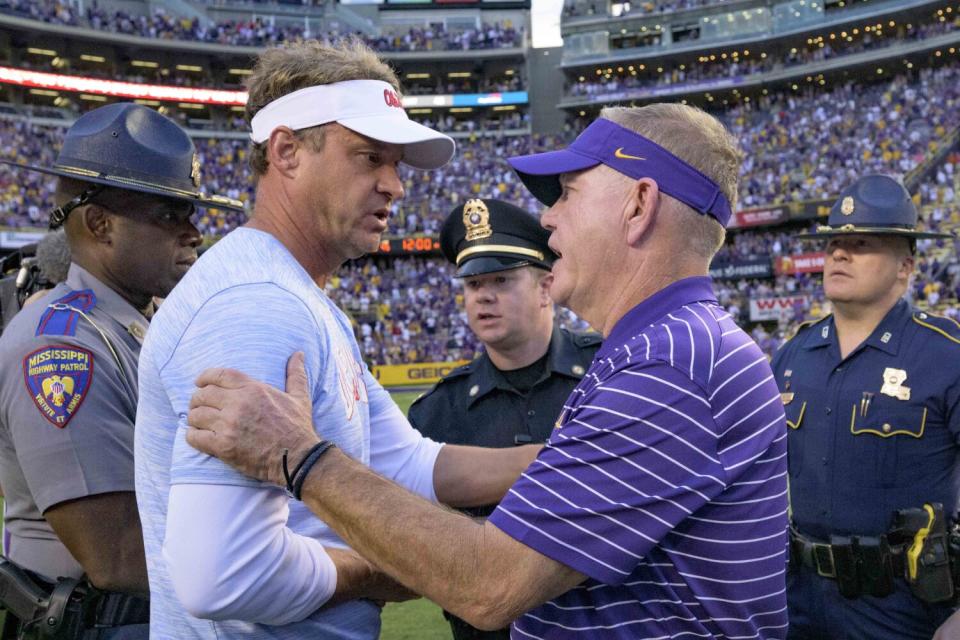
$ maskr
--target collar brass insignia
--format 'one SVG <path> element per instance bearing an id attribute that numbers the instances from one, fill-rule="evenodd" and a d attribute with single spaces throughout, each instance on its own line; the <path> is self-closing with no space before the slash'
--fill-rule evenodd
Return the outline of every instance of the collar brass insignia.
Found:
<path id="1" fill-rule="evenodd" d="M 486 238 L 492 236 L 492 228 L 489 223 L 489 211 L 485 203 L 479 199 L 470 199 L 465 203 L 463 211 L 463 222 L 466 228 L 466 232 L 465 241 L 472 241 Z"/>
<path id="2" fill-rule="evenodd" d="M 854 212 L 855 208 L 855 201 L 852 196 L 848 196 L 842 199 L 840 210 L 842 214 L 846 216 L 850 215 Z"/>
<path id="3" fill-rule="evenodd" d="M 191 175 L 190 176 L 195 187 L 199 188 L 200 184 L 200 162 L 197 154 L 195 152 L 192 159 Z"/>

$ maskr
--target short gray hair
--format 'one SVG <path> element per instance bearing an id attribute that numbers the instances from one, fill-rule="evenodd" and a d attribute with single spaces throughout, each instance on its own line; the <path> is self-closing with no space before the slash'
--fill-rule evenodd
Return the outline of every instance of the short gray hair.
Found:
<path id="1" fill-rule="evenodd" d="M 739 174 L 742 155 L 734 137 L 716 118 L 697 108 L 677 103 L 659 103 L 640 107 L 608 107 L 601 110 L 600 117 L 610 120 L 655 142 L 714 181 L 728 200 L 733 211 L 736 207 Z M 726 230 L 713 218 L 699 213 L 678 201 L 678 223 L 686 230 L 692 249 L 699 255 L 710 258 L 722 247 Z"/>

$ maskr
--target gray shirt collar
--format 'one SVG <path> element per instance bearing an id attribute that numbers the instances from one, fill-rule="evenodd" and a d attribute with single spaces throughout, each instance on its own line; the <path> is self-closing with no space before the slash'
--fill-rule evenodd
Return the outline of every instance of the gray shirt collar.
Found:
<path id="1" fill-rule="evenodd" d="M 75 263 L 71 263 L 66 281 L 67 286 L 74 290 L 92 290 L 97 299 L 96 308 L 109 316 L 122 325 L 137 341 L 142 343 L 149 321 L 140 311 L 135 308 L 114 290 L 109 287 L 82 267 Z"/>

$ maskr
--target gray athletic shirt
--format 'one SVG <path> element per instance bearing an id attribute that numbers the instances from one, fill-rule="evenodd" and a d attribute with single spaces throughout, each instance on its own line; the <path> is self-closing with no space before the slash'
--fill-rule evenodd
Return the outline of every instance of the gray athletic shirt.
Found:
<path id="1" fill-rule="evenodd" d="M 42 515 L 50 507 L 69 500 L 111 492 L 134 491 L 133 440 L 137 398 L 137 365 L 141 343 L 149 321 L 115 292 L 78 265 L 72 263 L 66 281 L 16 315 L 0 338 L 0 482 L 6 499 L 4 553 L 16 563 L 50 578 L 82 575 L 82 568 L 58 539 Z"/>

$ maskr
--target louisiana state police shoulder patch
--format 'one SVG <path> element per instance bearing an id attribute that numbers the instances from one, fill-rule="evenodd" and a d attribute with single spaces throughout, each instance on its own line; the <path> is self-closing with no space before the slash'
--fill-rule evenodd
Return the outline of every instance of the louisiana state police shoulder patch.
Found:
<path id="1" fill-rule="evenodd" d="M 50 423 L 59 428 L 65 428 L 82 404 L 93 378 L 94 360 L 93 355 L 90 351 L 70 345 L 50 345 L 37 350 L 27 355 L 23 360 L 23 372 L 26 388 L 39 411 Z"/>

